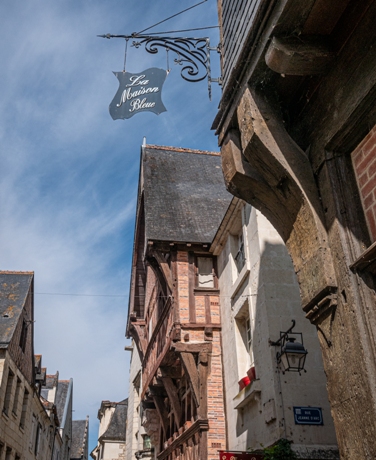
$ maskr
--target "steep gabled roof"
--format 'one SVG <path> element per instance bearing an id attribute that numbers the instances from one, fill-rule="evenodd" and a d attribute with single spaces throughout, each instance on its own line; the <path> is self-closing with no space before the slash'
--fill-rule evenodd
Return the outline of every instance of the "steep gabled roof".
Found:
<path id="1" fill-rule="evenodd" d="M 217 153 L 171 147 L 166 147 L 147 145 L 142 148 L 142 160 L 140 181 L 142 185 L 140 191 L 144 193 L 145 231 L 146 241 L 162 241 L 200 243 L 211 243 L 214 236 L 230 203 L 232 197 L 225 187 L 222 173 L 220 157 Z"/>
<path id="2" fill-rule="evenodd" d="M 72 421 L 72 438 L 70 456 L 70 460 L 77 460 L 83 458 L 87 458 L 87 452 L 84 451 L 88 449 L 88 418 L 85 420 L 76 420 Z"/>
<path id="3" fill-rule="evenodd" d="M 122 401 L 118 403 L 113 403 L 115 406 L 115 410 L 108 425 L 107 429 L 100 438 L 100 440 L 110 440 L 114 441 L 125 442 L 126 436 L 126 425 L 127 417 L 128 401 L 128 397 Z"/>
<path id="4" fill-rule="evenodd" d="M 31 272 L 9 272 L 1 271 L 0 274 L 0 348 L 7 348 L 11 341 L 26 301 L 29 290 L 32 284 L 34 274 Z"/>
<path id="5" fill-rule="evenodd" d="M 56 394 L 55 399 L 55 404 L 57 408 L 57 413 L 61 428 L 64 427 L 65 421 L 64 415 L 66 406 L 69 402 L 70 392 L 70 387 L 72 384 L 72 380 L 59 380 L 58 382 Z"/>

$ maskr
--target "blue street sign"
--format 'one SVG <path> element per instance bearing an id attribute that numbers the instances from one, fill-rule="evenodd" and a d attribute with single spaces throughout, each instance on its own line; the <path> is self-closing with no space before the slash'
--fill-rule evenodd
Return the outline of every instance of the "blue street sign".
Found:
<path id="1" fill-rule="evenodd" d="M 322 409 L 317 407 L 303 407 L 299 406 L 297 407 L 293 407 L 294 413 L 295 424 L 300 425 L 323 425 Z"/>

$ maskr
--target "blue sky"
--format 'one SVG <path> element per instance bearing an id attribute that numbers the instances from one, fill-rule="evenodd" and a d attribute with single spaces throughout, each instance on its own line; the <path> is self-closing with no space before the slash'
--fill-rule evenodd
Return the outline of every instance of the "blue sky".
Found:
<path id="1" fill-rule="evenodd" d="M 43 354 L 43 363 L 51 374 L 58 370 L 62 379 L 74 378 L 74 419 L 90 418 L 90 449 L 96 444 L 98 428 L 96 416 L 101 400 L 119 401 L 128 395 L 129 355 L 124 351 L 130 267 L 133 236 L 140 149 L 144 135 L 148 143 L 202 149 L 217 150 L 217 140 L 210 129 L 220 99 L 220 88 L 213 82 L 213 101 L 209 102 L 206 82 L 189 83 L 180 78 L 180 67 L 175 65 L 170 53 L 171 71 L 163 87 L 162 99 L 168 111 L 158 116 L 152 113 L 141 113 L 128 120 L 112 120 L 107 108 L 117 90 L 118 83 L 112 71 L 122 71 L 124 56 L 124 40 L 96 38 L 98 34 L 129 34 L 143 29 L 199 1 L 181 0 L 139 1 L 117 0 L 2 0 L 0 8 L 0 93 L 1 202 L 0 253 L 2 270 L 35 270 L 35 352 Z M 217 25 L 216 0 L 207 0 L 204 4 L 149 31 L 154 32 Z M 166 68 L 166 54 L 162 52 L 152 56 L 143 50 L 128 47 L 127 71 L 138 72 L 150 67 Z M 213 47 L 219 43 L 218 30 L 194 32 L 179 35 L 210 36 Z M 219 77 L 219 55 L 212 52 L 212 77 Z M 46 293 L 79 295 L 46 295 Z"/>

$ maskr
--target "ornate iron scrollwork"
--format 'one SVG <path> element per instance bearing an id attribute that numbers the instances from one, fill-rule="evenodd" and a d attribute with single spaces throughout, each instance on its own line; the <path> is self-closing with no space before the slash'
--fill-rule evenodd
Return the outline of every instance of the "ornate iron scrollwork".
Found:
<path id="1" fill-rule="evenodd" d="M 142 35 L 135 34 L 131 35 L 117 35 L 105 34 L 98 37 L 107 38 L 123 38 L 128 40 L 132 39 L 132 46 L 139 49 L 143 44 L 147 52 L 151 54 L 157 54 L 161 48 L 174 52 L 177 56 L 173 61 L 178 65 L 182 66 L 181 73 L 182 78 L 189 82 L 198 82 L 208 78 L 208 85 L 209 97 L 211 101 L 211 81 L 218 81 L 220 84 L 220 80 L 211 80 L 210 55 L 210 51 L 214 49 L 210 47 L 210 41 L 208 37 L 200 38 L 168 37 L 164 36 Z"/>
<path id="2" fill-rule="evenodd" d="M 144 44 L 146 52 L 153 54 L 157 54 L 160 48 L 175 52 L 179 56 L 173 61 L 177 64 L 182 66 L 181 73 L 182 78 L 190 82 L 196 82 L 204 80 L 208 76 L 210 63 L 210 58 L 208 50 L 209 44 L 209 38 L 203 38 L 159 37 L 149 36 L 135 36 L 132 45 L 137 48 Z"/>

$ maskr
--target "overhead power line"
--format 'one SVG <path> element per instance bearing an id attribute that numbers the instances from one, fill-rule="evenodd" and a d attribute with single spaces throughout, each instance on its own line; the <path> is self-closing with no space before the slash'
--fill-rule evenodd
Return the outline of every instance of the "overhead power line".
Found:
<path id="1" fill-rule="evenodd" d="M 208 0 L 204 0 L 200 2 L 177 13 L 155 24 L 149 27 L 148 27 L 137 33 L 131 34 L 135 36 L 136 36 L 141 34 L 148 30 L 149 30 L 155 27 L 160 24 L 161 24 L 177 16 L 206 2 Z"/>
<path id="2" fill-rule="evenodd" d="M 51 293 L 35 292 L 34 295 L 41 295 L 60 296 L 69 296 L 88 297 L 129 297 L 126 295 L 121 295 L 101 294 L 84 294 L 64 293 Z"/>

